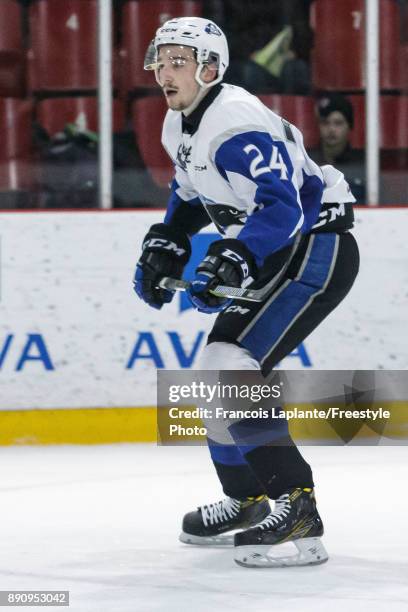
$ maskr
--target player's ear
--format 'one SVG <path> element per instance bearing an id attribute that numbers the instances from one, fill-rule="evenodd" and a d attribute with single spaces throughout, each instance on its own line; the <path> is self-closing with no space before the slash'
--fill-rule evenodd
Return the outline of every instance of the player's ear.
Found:
<path id="1" fill-rule="evenodd" d="M 208 67 L 210 66 L 205 65 L 202 70 L 201 73 L 201 78 L 205 83 L 209 83 L 213 81 L 217 76 L 217 71 L 212 68 Z"/>

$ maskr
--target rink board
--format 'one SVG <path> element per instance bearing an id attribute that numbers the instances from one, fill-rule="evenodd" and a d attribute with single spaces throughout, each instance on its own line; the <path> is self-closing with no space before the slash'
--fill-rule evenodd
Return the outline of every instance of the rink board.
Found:
<path id="1" fill-rule="evenodd" d="M 178 446 L 183 445 L 193 446 L 206 444 L 206 437 L 197 435 L 186 435 L 160 436 L 157 424 L 157 407 L 144 408 L 78 409 L 2 411 L 0 417 L 0 445 L 53 444 L 57 443 L 70 444 L 107 444 L 119 442 L 155 442 L 162 445 Z M 331 426 L 323 419 L 314 420 L 304 419 L 292 419 L 289 424 L 291 436 L 299 443 L 330 443 L 343 444 L 341 437 L 335 434 Z M 403 443 L 408 437 L 407 415 L 408 411 L 408 401 L 394 401 L 381 403 L 384 410 L 390 410 L 392 417 L 382 432 L 383 441 L 393 443 Z M 372 428 L 364 425 L 353 438 L 353 443 L 375 444 L 379 437 Z M 183 419 L 176 421 L 187 430 L 195 426 L 202 427 L 203 423 L 198 419 Z M 310 404 L 296 404 L 299 410 L 310 410 Z M 290 410 L 292 406 L 287 404 L 286 408 Z"/>
<path id="2" fill-rule="evenodd" d="M 22 443 L 146 441 L 156 439 L 156 368 L 176 369 L 194 366 L 215 317 L 203 315 L 188 307 L 182 295 L 177 295 L 170 306 L 157 313 L 135 298 L 131 282 L 142 239 L 148 227 L 162 219 L 162 211 L 128 211 L 124 212 L 80 212 L 0 213 L 0 444 Z M 408 369 L 406 289 L 408 282 L 408 256 L 406 245 L 408 230 L 408 209 L 357 209 L 355 234 L 359 243 L 362 259 L 361 272 L 351 293 L 339 307 L 280 367 L 287 369 Z M 198 261 L 215 235 L 209 228 L 195 239 L 192 267 Z"/>

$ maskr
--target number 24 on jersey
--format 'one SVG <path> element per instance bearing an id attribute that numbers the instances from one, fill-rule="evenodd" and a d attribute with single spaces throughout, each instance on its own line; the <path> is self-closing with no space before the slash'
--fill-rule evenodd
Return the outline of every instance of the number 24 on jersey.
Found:
<path id="1" fill-rule="evenodd" d="M 280 180 L 288 180 L 288 170 L 281 154 L 276 146 L 272 146 L 272 152 L 270 161 L 268 166 L 262 153 L 258 147 L 252 144 L 249 144 L 243 148 L 244 152 L 249 155 L 252 151 L 256 151 L 256 155 L 252 160 L 250 164 L 250 172 L 254 179 L 262 174 L 270 172 L 272 170 L 276 170 L 280 171 Z"/>

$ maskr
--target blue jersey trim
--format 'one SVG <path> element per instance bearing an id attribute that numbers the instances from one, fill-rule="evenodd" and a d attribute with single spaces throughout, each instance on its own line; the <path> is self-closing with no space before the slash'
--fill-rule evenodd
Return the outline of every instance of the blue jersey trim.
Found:
<path id="1" fill-rule="evenodd" d="M 171 184 L 171 191 L 167 206 L 166 215 L 165 213 L 164 223 L 170 224 L 172 218 L 175 212 L 182 203 L 184 202 L 177 193 L 177 189 L 181 187 L 174 178 Z M 202 205 L 201 200 L 197 197 L 187 201 L 189 205 L 195 206 Z"/>
<path id="2" fill-rule="evenodd" d="M 321 208 L 321 202 L 324 186 L 322 180 L 316 175 L 307 175 L 303 170 L 303 184 L 300 190 L 300 195 L 305 221 L 302 230 L 306 234 L 317 221 Z"/>
<path id="3" fill-rule="evenodd" d="M 233 172 L 244 176 L 256 185 L 254 201 L 259 207 L 247 220 L 245 226 L 237 237 L 245 244 L 254 255 L 258 265 L 262 265 L 265 257 L 293 242 L 293 233 L 301 218 L 303 212 L 298 202 L 297 191 L 292 181 L 293 175 L 293 165 L 284 142 L 273 139 L 271 135 L 265 132 L 252 131 L 235 135 L 220 146 L 215 155 L 215 163 L 218 170 L 225 180 L 229 180 L 227 172 Z"/>

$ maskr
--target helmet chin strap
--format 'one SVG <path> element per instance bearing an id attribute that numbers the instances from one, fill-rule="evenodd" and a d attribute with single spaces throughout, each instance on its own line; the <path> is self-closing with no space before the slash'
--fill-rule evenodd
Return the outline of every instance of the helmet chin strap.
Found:
<path id="1" fill-rule="evenodd" d="M 195 75 L 195 81 L 199 84 L 200 88 L 196 96 L 191 105 L 182 111 L 185 116 L 189 116 L 197 107 L 203 99 L 207 93 L 209 89 L 218 83 L 223 79 L 219 76 L 211 82 L 207 83 L 202 80 L 200 76 L 204 65 L 201 63 L 199 63 Z"/>

